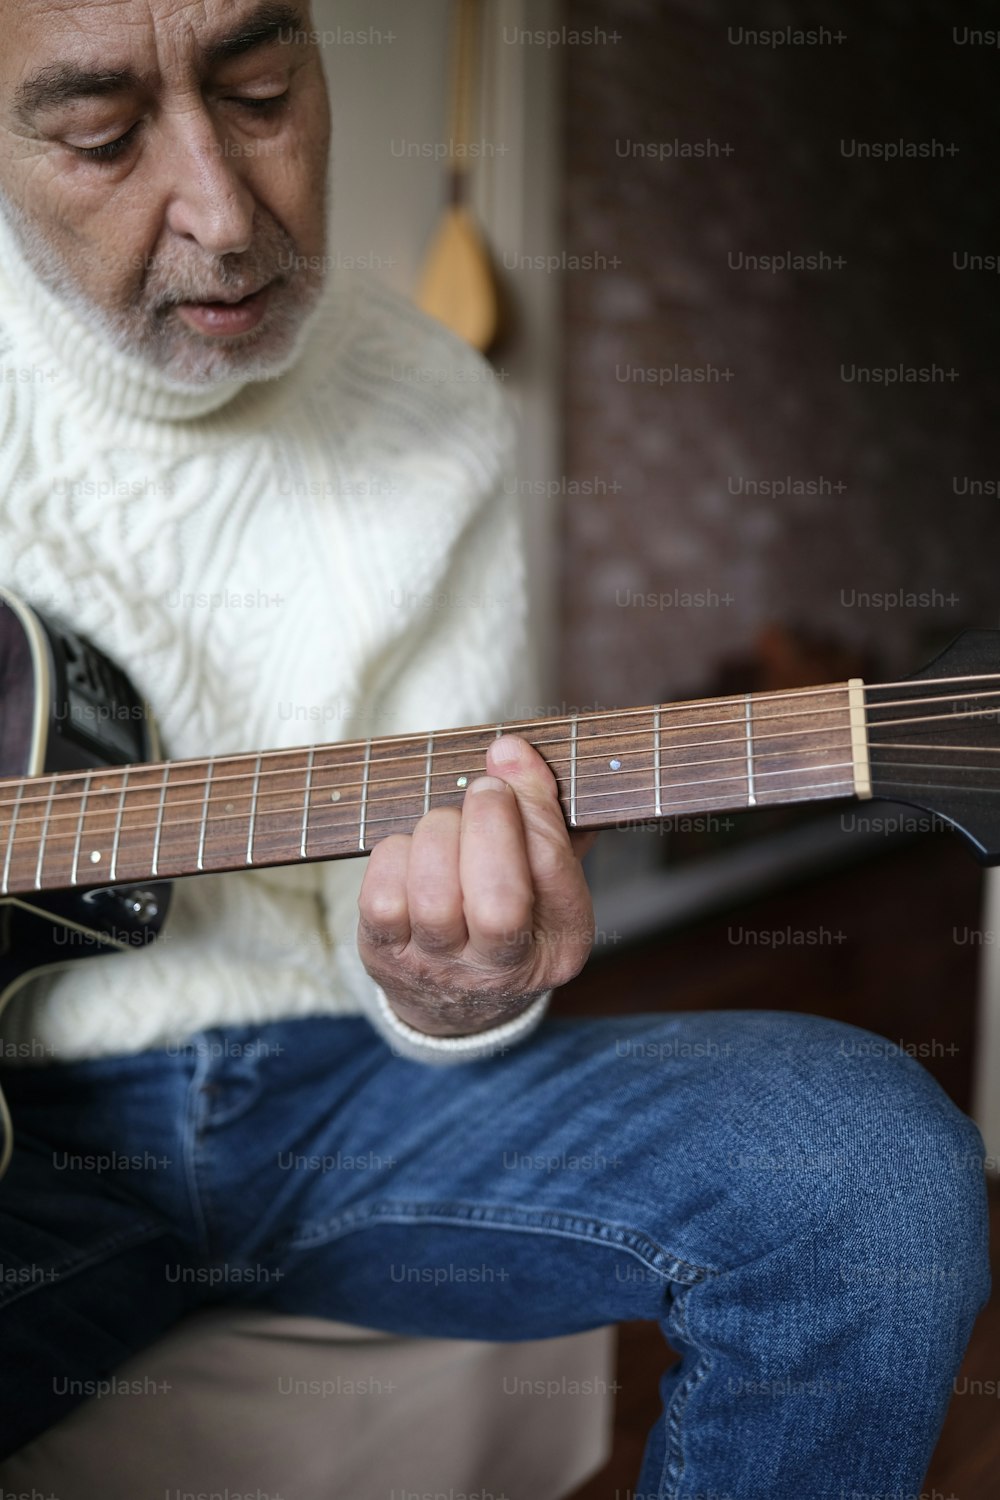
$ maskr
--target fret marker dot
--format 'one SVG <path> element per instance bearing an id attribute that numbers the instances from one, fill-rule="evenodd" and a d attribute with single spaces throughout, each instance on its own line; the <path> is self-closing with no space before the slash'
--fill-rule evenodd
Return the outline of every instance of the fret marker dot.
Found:
<path id="1" fill-rule="evenodd" d="M 231 803 L 227 803 L 225 806 L 225 812 L 228 814 L 232 814 L 234 810 L 234 805 Z"/>
<path id="2" fill-rule="evenodd" d="M 619 759 L 615 758 L 610 761 L 609 764 L 611 769 L 616 771 L 621 769 L 622 763 Z"/>
<path id="3" fill-rule="evenodd" d="M 468 786 L 468 778 L 465 774 L 457 778 L 457 787 L 464 788 Z"/>
<path id="4" fill-rule="evenodd" d="M 339 802 L 341 799 L 341 792 L 338 790 L 336 790 L 331 793 L 331 801 L 335 803 Z"/>
<path id="5" fill-rule="evenodd" d="M 101 852 L 96 850 L 91 852 L 90 857 L 91 864 L 98 864 L 101 862 L 102 856 Z"/>

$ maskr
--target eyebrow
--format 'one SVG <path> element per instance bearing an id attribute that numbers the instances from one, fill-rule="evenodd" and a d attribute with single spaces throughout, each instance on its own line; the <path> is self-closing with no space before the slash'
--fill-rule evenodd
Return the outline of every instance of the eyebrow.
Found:
<path id="1" fill-rule="evenodd" d="M 25 123 L 36 113 L 82 98 L 106 96 L 141 89 L 144 80 L 132 69 L 90 69 L 67 63 L 54 63 L 46 66 L 17 88 L 14 103 L 16 115 Z M 280 0 L 264 0 L 239 23 L 237 29 L 206 42 L 200 49 L 201 63 L 209 69 L 261 47 L 277 42 L 285 43 L 307 37 L 299 9 Z"/>

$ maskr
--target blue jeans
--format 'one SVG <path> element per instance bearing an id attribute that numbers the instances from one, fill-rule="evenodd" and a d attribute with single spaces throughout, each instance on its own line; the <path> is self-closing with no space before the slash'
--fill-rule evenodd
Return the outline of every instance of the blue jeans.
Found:
<path id="1" fill-rule="evenodd" d="M 5 1072 L 17 1139 L 15 1160 L 0 1190 L 0 1409 L 9 1454 L 76 1404 L 64 1391 L 105 1374 L 191 1309 L 224 1300 L 409 1333 L 509 1341 L 553 1336 L 629 1319 L 656 1320 L 680 1358 L 662 1379 L 663 1414 L 650 1435 L 635 1493 L 642 1500 L 719 1496 L 737 1500 L 893 1500 L 918 1494 L 974 1320 L 989 1286 L 981 1137 L 921 1066 L 875 1035 L 809 1015 L 747 1012 L 549 1021 L 507 1056 L 442 1069 L 397 1058 L 362 1018 L 312 1019 L 204 1032 L 178 1050 Z"/>

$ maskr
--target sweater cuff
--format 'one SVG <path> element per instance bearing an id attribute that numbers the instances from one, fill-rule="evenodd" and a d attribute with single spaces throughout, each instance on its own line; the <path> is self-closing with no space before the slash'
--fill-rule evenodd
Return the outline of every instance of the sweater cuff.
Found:
<path id="1" fill-rule="evenodd" d="M 537 1027 L 546 1012 L 553 990 L 548 990 L 539 995 L 527 1009 L 511 1020 L 476 1034 L 452 1036 L 439 1036 L 423 1033 L 402 1020 L 393 1009 L 384 991 L 377 985 L 373 985 L 375 998 L 374 1012 L 369 1012 L 369 1018 L 396 1055 L 415 1061 L 433 1064 L 449 1064 L 479 1060 L 502 1054 L 521 1041 Z"/>

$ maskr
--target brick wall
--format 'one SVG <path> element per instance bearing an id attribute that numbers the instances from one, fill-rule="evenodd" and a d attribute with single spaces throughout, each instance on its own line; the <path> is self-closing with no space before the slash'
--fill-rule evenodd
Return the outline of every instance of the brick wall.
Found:
<path id="1" fill-rule="evenodd" d="M 563 535 L 561 684 L 568 702 L 628 705 L 705 690 L 723 659 L 744 650 L 765 625 L 778 623 L 865 653 L 890 675 L 918 666 L 923 653 L 967 623 L 1000 624 L 1000 497 L 965 493 L 971 482 L 998 480 L 1000 277 L 955 267 L 952 253 L 1000 254 L 994 199 L 1000 49 L 956 42 L 954 15 L 944 4 L 902 5 L 889 0 L 759 5 L 743 22 L 714 0 L 569 0 L 567 25 L 604 29 L 607 41 L 568 47 L 566 253 L 597 258 L 598 268 L 567 272 L 567 441 Z M 748 30 L 828 27 L 822 45 L 750 45 Z M 936 374 L 927 384 L 861 385 L 851 372 L 901 366 Z M 852 145 L 903 141 L 945 153 L 920 159 L 860 158 Z M 740 257 L 819 256 L 824 270 L 752 271 Z M 998 24 L 980 4 L 963 7 L 957 30 Z M 925 593 L 926 602 L 880 608 L 862 595 Z M 790 477 L 802 493 L 767 494 Z"/>

